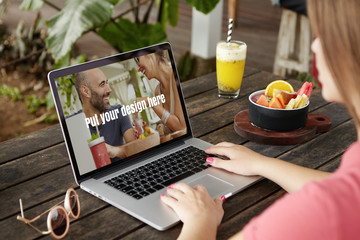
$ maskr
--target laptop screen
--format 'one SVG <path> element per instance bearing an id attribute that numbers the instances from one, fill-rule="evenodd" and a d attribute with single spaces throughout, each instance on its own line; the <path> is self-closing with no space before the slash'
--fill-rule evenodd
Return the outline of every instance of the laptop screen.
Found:
<path id="1" fill-rule="evenodd" d="M 170 45 L 167 43 L 82 64 L 77 66 L 55 71 L 55 73 L 50 73 L 49 77 L 68 148 L 77 177 L 81 177 L 116 164 L 124 163 L 153 149 L 163 144 L 167 144 L 179 138 L 189 135 L 190 130 L 184 103 L 181 92 L 175 65 L 171 50 Z"/>

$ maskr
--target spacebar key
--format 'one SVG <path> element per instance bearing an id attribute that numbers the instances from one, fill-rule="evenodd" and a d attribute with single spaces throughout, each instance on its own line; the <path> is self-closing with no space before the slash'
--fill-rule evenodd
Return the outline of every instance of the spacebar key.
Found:
<path id="1" fill-rule="evenodd" d="M 186 172 L 171 179 L 164 181 L 166 182 L 161 183 L 162 185 L 167 186 L 171 185 L 172 184 L 188 177 L 194 174 L 193 172 L 189 171 Z"/>

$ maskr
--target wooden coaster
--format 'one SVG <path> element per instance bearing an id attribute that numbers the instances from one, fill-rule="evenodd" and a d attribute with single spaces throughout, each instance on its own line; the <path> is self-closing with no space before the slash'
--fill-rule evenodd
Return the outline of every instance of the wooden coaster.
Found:
<path id="1" fill-rule="evenodd" d="M 317 133 L 325 132 L 329 130 L 331 126 L 331 119 L 325 115 L 308 113 L 308 117 L 306 125 L 303 128 L 292 131 L 283 132 L 279 132 L 262 129 L 253 125 L 249 120 L 249 114 L 248 110 L 244 110 L 235 115 L 234 122 L 234 128 L 236 133 L 240 136 L 252 141 L 263 144 L 274 145 L 292 145 L 296 144 L 301 143 L 310 139 Z"/>

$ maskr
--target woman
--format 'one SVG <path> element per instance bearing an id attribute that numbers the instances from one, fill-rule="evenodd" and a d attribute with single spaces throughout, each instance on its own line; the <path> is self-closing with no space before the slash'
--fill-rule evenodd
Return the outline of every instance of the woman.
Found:
<path id="1" fill-rule="evenodd" d="M 156 79 L 159 83 L 155 90 L 155 97 L 163 93 L 165 97 L 165 103 L 158 105 L 151 107 L 159 117 L 164 125 L 168 128 L 168 131 L 165 130 L 165 133 L 180 131 L 186 129 L 186 125 L 183 113 L 181 104 L 178 93 L 173 71 L 171 65 L 169 65 L 165 58 L 162 54 L 164 52 L 158 52 L 146 55 L 136 58 L 139 67 L 138 70 L 142 72 L 149 79 Z M 143 100 L 142 98 L 137 100 Z"/>
<path id="2" fill-rule="evenodd" d="M 277 183 L 289 192 L 260 215 L 249 222 L 244 229 L 232 238 L 237 239 L 359 239 L 360 231 L 358 227 L 360 220 L 360 145 L 359 140 L 350 146 L 343 156 L 340 167 L 332 174 L 302 167 L 277 159 L 266 157 L 256 153 L 244 147 L 229 143 L 221 143 L 206 150 L 207 153 L 226 155 L 231 160 L 227 161 L 216 158 L 208 158 L 207 162 L 213 166 L 244 175 L 261 175 Z M 360 0 L 308 0 L 308 12 L 313 32 L 317 36 L 312 45 L 312 50 L 317 56 L 317 67 L 319 71 L 319 80 L 323 83 L 322 95 L 326 100 L 343 103 L 353 117 L 356 126 L 358 139 L 360 138 L 360 29 L 357 25 L 360 21 Z M 185 239 L 215 239 L 217 226 L 220 224 L 223 214 L 221 202 L 219 198 L 212 200 L 206 190 L 201 187 L 192 188 L 185 184 L 179 183 L 168 189 L 167 196 L 161 196 L 162 201 L 173 209 L 184 223 L 180 238 Z"/>

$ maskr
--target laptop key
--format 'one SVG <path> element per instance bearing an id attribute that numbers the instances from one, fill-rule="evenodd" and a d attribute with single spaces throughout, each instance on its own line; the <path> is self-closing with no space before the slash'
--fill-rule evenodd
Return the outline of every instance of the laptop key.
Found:
<path id="1" fill-rule="evenodd" d="M 134 194 L 136 195 L 131 196 L 138 200 L 142 198 L 144 196 L 142 196 L 138 194 Z"/>
<path id="2" fill-rule="evenodd" d="M 156 192 L 156 190 L 152 188 L 148 188 L 150 189 L 145 190 L 150 193 L 150 194 Z"/>
<path id="3" fill-rule="evenodd" d="M 125 193 L 131 196 L 137 194 L 137 192 L 133 190 L 132 190 L 127 193 Z"/>
<path id="4" fill-rule="evenodd" d="M 164 181 L 162 178 L 159 178 L 155 179 L 156 184 L 161 183 Z"/>
<path id="5" fill-rule="evenodd" d="M 168 180 L 162 183 L 163 185 L 168 186 L 183 179 L 185 179 L 185 178 L 190 176 L 194 174 L 192 173 L 194 172 L 188 171 L 184 173 Z"/>
<path id="6" fill-rule="evenodd" d="M 138 194 L 144 197 L 149 195 L 149 193 L 145 191 L 143 191 Z"/>
<path id="7" fill-rule="evenodd" d="M 171 178 L 174 178 L 176 175 L 174 173 L 170 173 L 167 175 Z"/>
<path id="8" fill-rule="evenodd" d="M 206 169 L 210 167 L 210 165 L 200 165 L 199 167 L 203 169 Z"/>
<path id="9" fill-rule="evenodd" d="M 125 193 L 126 193 L 132 190 L 134 188 L 131 186 L 129 186 L 120 190 Z"/>
<path id="10" fill-rule="evenodd" d="M 157 183 L 155 180 L 150 182 L 148 183 L 153 186 L 157 185 Z"/>
<path id="11" fill-rule="evenodd" d="M 127 186 L 128 185 L 122 184 L 120 184 L 115 187 L 120 190 L 121 189 Z"/>
<path id="12" fill-rule="evenodd" d="M 153 188 L 157 190 L 159 190 L 165 187 L 159 184 L 157 186 L 156 184 Z"/>
<path id="13" fill-rule="evenodd" d="M 196 172 L 196 173 L 202 171 L 203 171 L 203 169 L 196 167 L 192 169 L 191 170 L 191 171 Z"/>

